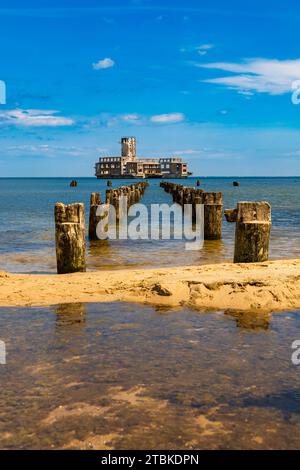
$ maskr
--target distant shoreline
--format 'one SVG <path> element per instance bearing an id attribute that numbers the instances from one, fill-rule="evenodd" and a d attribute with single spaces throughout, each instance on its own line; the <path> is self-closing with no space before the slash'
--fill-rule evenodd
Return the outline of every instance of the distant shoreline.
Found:
<path id="1" fill-rule="evenodd" d="M 300 175 L 294 176 L 241 176 L 237 175 L 227 176 L 212 176 L 195 175 L 184 178 L 184 181 L 191 180 L 199 178 L 208 179 L 290 179 L 294 178 L 296 179 L 300 178 Z M 69 176 L 0 176 L 0 180 L 3 179 L 75 179 L 92 179 L 96 181 L 104 181 L 108 180 L 113 178 L 104 178 L 98 179 L 94 176 L 76 176 L 73 175 Z M 127 178 L 114 178 L 112 179 L 115 181 L 122 181 Z M 131 177 L 126 179 L 130 181 Z M 169 180 L 166 177 L 165 180 Z"/>

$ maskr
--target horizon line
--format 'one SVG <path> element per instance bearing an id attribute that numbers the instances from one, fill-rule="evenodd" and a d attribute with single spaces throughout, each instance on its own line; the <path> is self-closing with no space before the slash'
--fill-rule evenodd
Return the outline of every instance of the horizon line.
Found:
<path id="1" fill-rule="evenodd" d="M 287 175 L 283 176 L 277 175 L 243 175 L 245 176 L 235 175 L 226 176 L 218 175 L 196 175 L 191 177 L 183 178 L 156 178 L 162 180 L 185 180 L 197 178 L 257 178 L 300 178 L 300 175 Z M 70 175 L 72 176 L 65 175 L 67 176 L 0 176 L 0 179 L 18 179 L 16 178 L 24 179 L 28 178 L 29 179 L 37 178 L 44 179 L 55 179 L 59 178 L 63 179 L 68 178 L 89 178 L 94 179 L 98 181 L 115 180 L 128 180 L 132 181 L 137 180 L 146 180 L 152 178 L 103 178 L 99 179 L 95 176 L 78 176 Z"/>

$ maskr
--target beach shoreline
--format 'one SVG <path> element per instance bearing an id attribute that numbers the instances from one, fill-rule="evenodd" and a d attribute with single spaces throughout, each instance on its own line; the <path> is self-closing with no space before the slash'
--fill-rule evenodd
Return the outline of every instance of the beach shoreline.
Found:
<path id="1" fill-rule="evenodd" d="M 69 303 L 101 303 L 118 301 L 168 307 L 172 308 L 186 306 L 203 310 L 239 310 L 282 311 L 300 308 L 300 258 L 291 260 L 271 261 L 262 263 L 244 264 L 227 263 L 206 265 L 147 269 L 126 269 L 57 275 L 15 274 L 0 272 L 0 307 L 46 306 Z"/>

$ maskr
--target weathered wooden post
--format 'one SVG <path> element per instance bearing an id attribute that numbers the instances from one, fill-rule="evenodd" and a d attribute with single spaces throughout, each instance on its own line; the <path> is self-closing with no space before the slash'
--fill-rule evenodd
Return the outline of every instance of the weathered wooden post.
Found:
<path id="1" fill-rule="evenodd" d="M 129 207 L 135 203 L 135 194 L 134 190 L 131 185 L 130 188 L 130 190 L 128 196 L 128 207 Z"/>
<path id="2" fill-rule="evenodd" d="M 121 193 L 121 191 L 120 190 L 116 190 L 113 192 L 113 196 L 110 203 L 114 206 L 116 213 L 116 219 L 118 222 L 119 218 L 119 200 Z"/>
<path id="3" fill-rule="evenodd" d="M 201 189 L 197 189 L 192 191 L 192 219 L 194 224 L 196 221 L 196 216 L 197 212 L 196 210 L 196 206 L 203 203 L 202 201 L 203 197 L 202 194 L 203 194 L 203 190 Z"/>
<path id="4" fill-rule="evenodd" d="M 99 221 L 100 221 L 100 217 L 96 215 L 97 210 L 99 205 L 101 205 L 101 198 L 99 193 L 91 193 L 90 202 L 89 223 L 89 238 L 90 240 L 94 240 L 98 239 L 96 231 L 97 226 Z"/>
<path id="5" fill-rule="evenodd" d="M 192 206 L 192 220 L 194 224 L 196 222 L 197 214 L 197 208 L 196 210 L 197 205 L 202 204 L 202 195 L 198 193 L 197 192 L 194 196 Z"/>
<path id="6" fill-rule="evenodd" d="M 141 198 L 141 194 L 139 189 L 137 188 L 135 192 L 136 194 L 136 200 L 137 204 L 139 202 Z"/>
<path id="7" fill-rule="evenodd" d="M 84 204 L 80 203 L 68 205 L 64 205 L 63 203 L 56 203 L 55 208 L 56 247 L 57 269 L 58 274 L 71 273 L 81 271 L 86 271 L 85 248 L 85 229 Z"/>
<path id="8" fill-rule="evenodd" d="M 223 217 L 222 206 L 222 192 L 202 192 L 202 202 L 204 205 L 204 240 L 217 240 L 221 239 L 222 235 L 222 221 Z"/>
<path id="9" fill-rule="evenodd" d="M 112 199 L 113 191 L 114 190 L 106 190 L 106 196 L 105 200 L 106 204 L 110 204 Z"/>
<path id="10" fill-rule="evenodd" d="M 192 202 L 191 190 L 190 189 L 192 188 L 186 187 L 184 188 L 183 203 L 183 208 L 185 204 L 191 204 Z"/>
<path id="11" fill-rule="evenodd" d="M 236 222 L 234 261 L 236 263 L 243 263 L 262 262 L 268 260 L 269 241 L 271 228 L 271 207 L 269 203 L 264 201 L 262 202 L 239 202 L 237 205 L 237 209 L 225 211 L 225 216 L 228 222 Z"/>

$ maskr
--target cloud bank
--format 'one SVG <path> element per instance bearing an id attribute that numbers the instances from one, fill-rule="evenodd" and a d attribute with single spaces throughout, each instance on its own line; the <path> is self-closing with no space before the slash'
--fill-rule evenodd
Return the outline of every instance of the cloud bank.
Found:
<path id="1" fill-rule="evenodd" d="M 227 88 L 234 89 L 243 94 L 258 93 L 267 93 L 271 95 L 279 95 L 291 92 L 293 81 L 300 79 L 300 59 L 290 60 L 282 60 L 257 58 L 259 59 L 247 59 L 242 63 L 219 62 L 202 64 L 200 63 L 194 64 L 198 67 L 203 68 L 220 70 L 230 72 L 235 75 L 231 75 L 215 78 L 211 78 L 201 81 L 203 82 L 216 84 L 226 86 Z"/>
<path id="2" fill-rule="evenodd" d="M 15 109 L 13 110 L 8 110 L 0 111 L 0 125 L 12 125 L 24 127 L 53 127 L 70 126 L 74 124 L 74 120 L 63 116 L 56 116 L 60 111 L 52 110 L 26 109 Z"/>
<path id="3" fill-rule="evenodd" d="M 167 123 L 174 123 L 181 122 L 185 120 L 185 117 L 183 113 L 168 113 L 170 114 L 165 114 L 155 115 L 150 118 L 150 121 L 154 123 L 162 124 Z"/>

